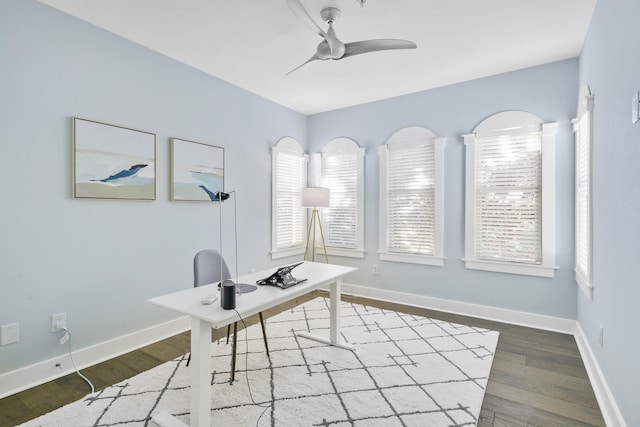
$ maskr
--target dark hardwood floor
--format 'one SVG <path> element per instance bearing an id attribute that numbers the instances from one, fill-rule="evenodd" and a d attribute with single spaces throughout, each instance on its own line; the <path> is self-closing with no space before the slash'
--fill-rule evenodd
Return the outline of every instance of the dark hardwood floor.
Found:
<path id="1" fill-rule="evenodd" d="M 480 416 L 478 427 L 499 426 L 606 426 L 603 419 L 573 336 L 396 304 L 356 297 L 343 296 L 347 300 L 368 305 L 500 331 L 500 336 Z M 10 396 L 0 400 L 0 426 L 15 426 L 79 399 L 90 392 L 88 384 L 75 373 Z M 186 332 L 88 368 L 81 372 L 93 382 L 98 391 L 188 352 L 190 341 L 189 333 Z M 320 292 L 315 292 L 264 313 L 268 317 L 320 295 L 327 295 Z M 216 339 L 226 334 L 226 330 L 212 330 L 212 338 Z M 254 317 L 247 320 L 250 325 L 258 320 Z"/>

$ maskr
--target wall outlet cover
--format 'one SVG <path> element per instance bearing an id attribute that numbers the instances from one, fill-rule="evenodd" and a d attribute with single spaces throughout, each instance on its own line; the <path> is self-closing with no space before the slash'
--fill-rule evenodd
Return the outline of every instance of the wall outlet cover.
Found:
<path id="1" fill-rule="evenodd" d="M 18 342 L 19 338 L 19 323 L 14 323 L 0 326 L 0 345 L 6 345 Z"/>
<path id="2" fill-rule="evenodd" d="M 67 327 L 67 324 L 66 313 L 59 313 L 57 314 L 52 314 L 51 317 L 51 333 L 56 332 L 62 330 Z"/>

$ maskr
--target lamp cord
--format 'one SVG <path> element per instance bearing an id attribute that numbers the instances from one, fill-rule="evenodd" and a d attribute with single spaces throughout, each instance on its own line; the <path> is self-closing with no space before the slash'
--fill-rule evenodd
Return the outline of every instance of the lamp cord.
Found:
<path id="1" fill-rule="evenodd" d="M 249 350 L 248 331 L 248 327 L 239 312 L 234 307 L 234 310 L 238 316 L 239 319 L 243 325 L 245 333 L 245 345 L 246 349 L 245 358 L 245 377 L 251 401 L 254 404 L 265 408 L 256 422 L 257 427 L 260 420 L 264 414 L 272 405 L 271 403 L 267 404 L 263 404 L 257 403 L 254 399 L 251 388 L 248 375 L 248 358 Z M 238 263 L 238 252 L 237 221 L 237 193 L 235 190 L 230 192 L 234 192 L 234 227 L 235 249 L 235 261 L 236 283 L 237 285 L 239 280 Z"/>
<path id="2" fill-rule="evenodd" d="M 273 404 L 272 402 L 268 403 L 259 403 L 255 401 L 251 388 L 249 380 L 248 359 L 249 351 L 248 328 L 244 320 L 236 308 L 233 308 L 243 326 L 245 333 L 245 347 L 246 351 L 245 356 L 245 378 L 250 398 L 254 405 L 264 408 L 262 412 L 256 421 L 256 425 L 257 427 L 261 419 L 267 411 Z M 234 228 L 235 250 L 235 262 L 236 284 L 238 284 L 239 277 L 238 262 L 238 255 L 237 210 L 237 192 L 235 190 L 228 192 L 234 194 Z M 222 255 L 222 216 L 221 204 L 220 207 L 220 251 Z M 237 337 L 233 340 L 237 342 Z M 220 199 L 220 204 L 223 202 Z M 222 262 L 222 256 L 221 257 L 221 264 Z"/>
<path id="3" fill-rule="evenodd" d="M 66 328 L 61 328 L 68 336 L 68 352 L 73 365 L 76 372 L 90 387 L 91 389 L 91 393 L 94 393 L 95 391 L 94 385 L 92 383 L 88 378 L 81 373 L 77 366 L 72 353 L 71 337 L 72 335 L 70 330 L 65 327 Z"/>
<path id="4" fill-rule="evenodd" d="M 261 419 L 267 411 L 267 410 L 273 406 L 273 401 L 271 402 L 259 403 L 255 401 L 251 388 L 249 380 L 248 360 L 249 348 L 248 331 L 248 327 L 239 312 L 234 308 L 237 315 L 244 328 L 245 334 L 245 351 L 246 349 L 245 358 L 245 378 L 250 399 L 254 405 L 264 408 L 260 415 L 256 421 L 256 426 L 258 426 Z"/>

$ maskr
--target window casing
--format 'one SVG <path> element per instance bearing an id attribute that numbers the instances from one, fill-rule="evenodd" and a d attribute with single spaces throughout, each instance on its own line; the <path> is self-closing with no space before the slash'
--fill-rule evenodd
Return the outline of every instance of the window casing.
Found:
<path id="1" fill-rule="evenodd" d="M 306 186 L 308 156 L 303 152 L 302 148 L 294 138 L 286 137 L 279 140 L 272 150 L 272 246 L 271 251 L 272 259 L 280 258 L 304 253 L 306 218 L 306 212 L 301 206 L 301 189 Z"/>
<path id="2" fill-rule="evenodd" d="M 593 99 L 589 87 L 585 85 L 580 90 L 577 117 L 572 121 L 575 139 L 575 270 L 575 279 L 581 289 L 588 298 L 592 299 L 593 288 L 592 279 L 592 159 L 592 131 Z"/>
<path id="3" fill-rule="evenodd" d="M 359 147 L 356 142 L 348 138 L 336 138 L 328 143 L 315 158 L 319 162 L 318 169 L 320 186 L 330 188 L 330 207 L 322 209 L 321 217 L 327 251 L 328 255 L 364 258 L 364 184 L 363 177 L 365 149 Z"/>
<path id="4" fill-rule="evenodd" d="M 553 277 L 555 273 L 555 227 L 554 215 L 555 181 L 554 148 L 557 123 L 544 123 L 534 115 L 519 111 L 509 111 L 493 115 L 478 125 L 472 134 L 464 135 L 466 154 L 465 241 L 465 268 L 546 277 Z"/>
<path id="5" fill-rule="evenodd" d="M 381 260 L 440 266 L 444 265 L 444 217 L 443 182 L 444 146 L 445 138 L 437 136 L 428 129 L 419 127 L 408 127 L 398 131 L 390 137 L 386 144 L 379 148 L 380 164 L 380 247 L 379 252 Z"/>

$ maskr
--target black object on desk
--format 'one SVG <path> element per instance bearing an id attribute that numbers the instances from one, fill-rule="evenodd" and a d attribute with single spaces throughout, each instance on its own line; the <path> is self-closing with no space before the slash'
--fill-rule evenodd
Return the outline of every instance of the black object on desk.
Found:
<path id="1" fill-rule="evenodd" d="M 303 282 L 308 279 L 295 279 L 291 273 L 293 269 L 304 262 L 300 262 L 295 264 L 288 266 L 278 268 L 275 273 L 265 279 L 261 279 L 256 282 L 259 285 L 268 285 L 277 286 L 284 289 L 288 288 L 295 285 Z"/>
<path id="2" fill-rule="evenodd" d="M 226 310 L 236 309 L 236 287 L 235 283 L 231 280 L 225 280 L 220 283 L 221 299 L 221 307 Z"/>

